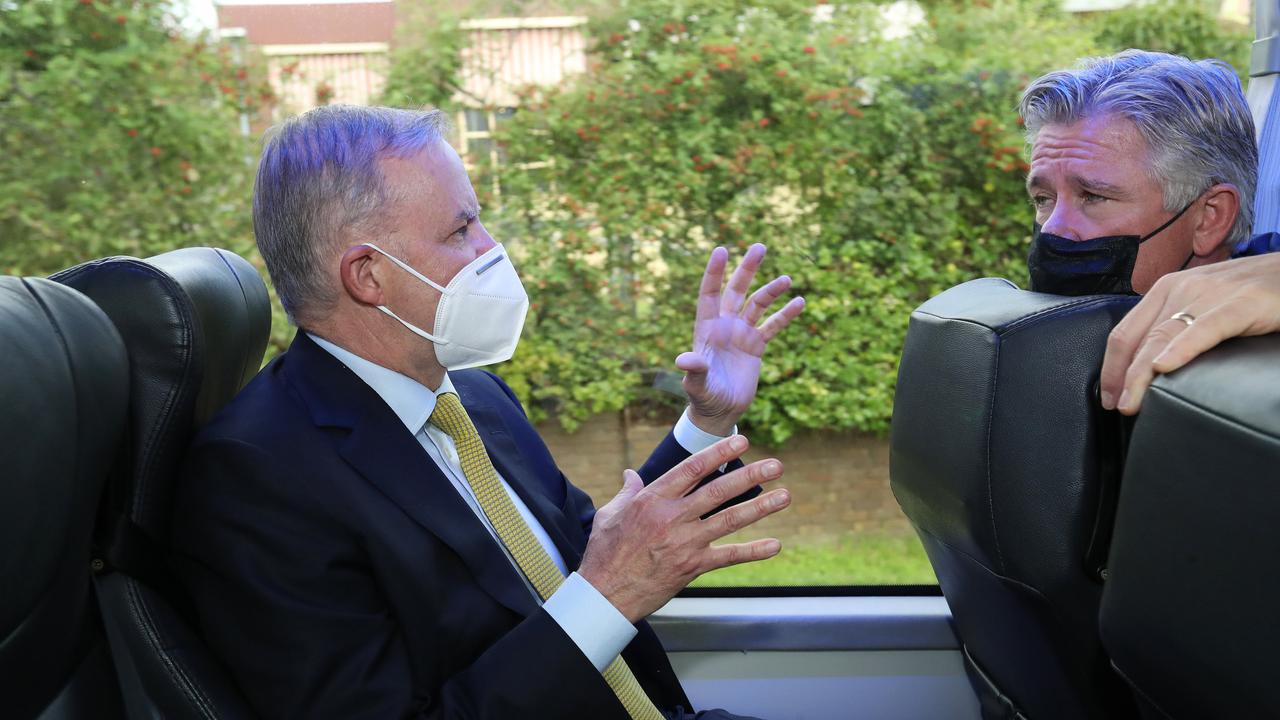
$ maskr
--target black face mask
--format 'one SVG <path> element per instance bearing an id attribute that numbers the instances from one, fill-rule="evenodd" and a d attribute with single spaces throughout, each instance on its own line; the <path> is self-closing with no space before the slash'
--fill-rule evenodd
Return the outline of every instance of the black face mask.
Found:
<path id="1" fill-rule="evenodd" d="M 1163 231 L 1176 221 L 1194 204 L 1194 200 L 1154 231 L 1144 236 L 1131 235 L 1109 236 L 1080 241 L 1042 232 L 1040 224 L 1035 223 L 1028 259 L 1031 291 L 1060 295 L 1075 296 L 1098 294 L 1122 294 L 1135 295 L 1131 283 L 1131 277 L 1141 244 Z M 1191 253 L 1180 269 L 1187 266 L 1194 254 Z"/>

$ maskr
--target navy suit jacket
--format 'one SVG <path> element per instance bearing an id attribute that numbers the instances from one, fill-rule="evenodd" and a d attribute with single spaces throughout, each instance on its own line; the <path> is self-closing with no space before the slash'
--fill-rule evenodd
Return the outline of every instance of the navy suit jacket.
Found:
<path id="1" fill-rule="evenodd" d="M 194 598 L 202 631 L 259 712 L 269 718 L 627 718 L 624 710 L 594 667 L 537 602 L 498 545 L 413 436 L 375 392 L 330 354 L 300 332 L 288 352 L 271 363 L 197 436 L 176 491 L 172 542 L 178 571 Z M 491 373 L 472 369 L 450 376 L 495 465 L 550 535 L 570 568 L 579 565 L 594 513 L 589 497 L 566 481 L 508 387 Z M 623 655 L 659 708 L 691 707 L 657 639 L 645 622 Z M 689 455 L 669 434 L 641 471 L 648 482 Z"/>

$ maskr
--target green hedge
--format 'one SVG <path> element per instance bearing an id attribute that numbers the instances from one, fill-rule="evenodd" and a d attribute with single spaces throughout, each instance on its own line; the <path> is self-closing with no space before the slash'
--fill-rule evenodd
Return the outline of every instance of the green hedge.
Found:
<path id="1" fill-rule="evenodd" d="M 801 428 L 884 430 L 889 422 L 898 353 L 910 308 L 949 285 L 983 274 L 1022 279 L 1030 215 L 1022 188 L 1025 154 L 1014 108 L 1018 92 L 1030 77 L 1083 56 L 1135 45 L 1244 62 L 1249 34 L 1219 27 L 1208 4 L 1185 1 L 1080 19 L 1044 2 L 928 2 L 926 21 L 906 37 L 886 38 L 877 5 L 725 0 L 634 0 L 591 8 L 591 70 L 557 88 L 529 92 L 500 137 L 506 160 L 501 168 L 482 168 L 476 186 L 487 196 L 497 171 L 502 195 L 483 198 L 488 226 L 517 256 L 534 304 L 518 354 L 500 369 L 535 415 L 572 427 L 596 411 L 678 402 L 650 386 L 688 344 L 696 280 L 712 245 L 769 244 L 768 273 L 790 273 L 810 304 L 799 322 L 773 346 L 746 430 L 777 443 Z M 48 0 L 0 5 L 0 268 L 8 274 L 45 274 L 80 261 L 112 254 L 150 255 L 176 247 L 206 244 L 232 248 L 262 266 L 252 246 L 249 206 L 255 144 L 238 137 L 237 117 L 274 101 L 258 69 L 238 65 L 227 50 L 179 33 L 173 1 Z M 387 99 L 406 105 L 454 97 L 463 33 L 452 19 L 425 6 L 405 27 L 393 56 Z M 272 353 L 284 347 L 292 333 L 277 307 Z"/>
<path id="2" fill-rule="evenodd" d="M 879 8 L 871 4 L 827 5 L 791 0 L 763 4 L 733 0 L 632 0 L 592 23 L 593 71 L 563 86 L 530 93 L 500 138 L 508 161 L 500 168 L 501 198 L 488 198 L 490 229 L 514 247 L 535 305 L 520 351 L 501 371 L 538 413 L 571 427 L 593 412 L 664 400 L 649 381 L 687 346 L 698 273 L 710 248 L 719 243 L 738 250 L 759 241 L 769 245 L 768 273 L 789 273 L 809 303 L 799 323 L 772 347 L 748 430 L 776 443 L 802 428 L 884 432 L 890 420 L 898 356 L 910 309 L 940 290 L 976 276 L 999 275 L 1023 282 L 1031 214 L 1023 188 L 1026 163 L 1015 99 L 1030 78 L 1086 55 L 1115 51 L 1140 38 L 1178 38 L 1176 50 L 1247 48 L 1247 37 L 1185 21 L 1212 17 L 1204 6 L 1179 4 L 1176 12 L 1132 11 L 1083 21 L 1043 2 L 931 3 L 926 21 L 905 37 L 887 37 Z"/>

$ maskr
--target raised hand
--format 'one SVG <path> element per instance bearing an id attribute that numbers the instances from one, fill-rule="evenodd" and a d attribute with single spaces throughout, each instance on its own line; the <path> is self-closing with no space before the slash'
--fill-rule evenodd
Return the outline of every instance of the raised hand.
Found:
<path id="1" fill-rule="evenodd" d="M 780 542 L 772 538 L 718 546 L 710 544 L 788 506 L 791 498 L 787 489 L 775 489 L 702 519 L 703 515 L 754 486 L 782 477 L 782 463 L 773 459 L 761 460 L 726 474 L 691 492 L 692 488 L 712 470 L 741 456 L 749 446 L 744 436 L 734 434 L 691 456 L 646 487 L 634 471 L 626 471 L 622 491 L 596 513 L 586 550 L 578 572 L 633 623 L 657 610 L 697 576 L 720 567 L 765 559 L 780 552 Z"/>
<path id="2" fill-rule="evenodd" d="M 1280 253 L 1211 264 L 1170 274 L 1161 278 L 1109 336 L 1101 374 L 1101 397 L 1103 406 L 1131 416 L 1139 411 L 1144 394 L 1157 373 L 1172 372 L 1227 338 L 1245 335 L 1258 335 L 1280 331 Z"/>
<path id="3" fill-rule="evenodd" d="M 724 278 L 728 257 L 728 251 L 719 246 L 711 253 L 699 290 L 692 349 L 676 358 L 675 365 L 686 373 L 683 384 L 690 401 L 689 418 L 703 431 L 716 435 L 727 436 L 755 397 L 763 354 L 769 342 L 804 310 L 803 297 L 793 298 L 761 323 L 766 312 L 792 285 L 787 275 L 779 276 L 748 295 L 753 279 L 766 253 L 765 245 L 755 244 L 750 247 L 724 287 Z"/>

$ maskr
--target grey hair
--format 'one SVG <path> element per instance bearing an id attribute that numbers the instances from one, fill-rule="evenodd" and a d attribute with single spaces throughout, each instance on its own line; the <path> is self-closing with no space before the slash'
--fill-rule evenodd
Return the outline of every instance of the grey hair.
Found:
<path id="1" fill-rule="evenodd" d="M 324 271 L 327 258 L 354 235 L 361 236 L 378 230 L 383 208 L 389 199 L 379 161 L 382 157 L 410 157 L 444 136 L 448 126 L 446 117 L 440 110 L 416 110 L 340 105 L 322 106 L 290 119 L 268 131 L 253 191 L 253 220 L 257 244 L 282 304 L 296 325 L 323 314 L 336 300 L 337 292 Z"/>
<path id="2" fill-rule="evenodd" d="M 1252 116 L 1236 73 L 1226 63 L 1213 59 L 1193 61 L 1181 56 L 1130 49 L 1108 57 L 1084 58 L 1072 69 L 1051 72 L 1033 81 L 1022 94 L 1019 110 L 1025 122 L 1028 143 L 1033 143 L 1045 124 L 1070 124 L 1101 113 L 1126 118 L 1135 124 L 1150 150 L 1150 173 L 1161 185 L 1165 210 L 1179 211 L 1216 183 L 1231 183 L 1240 193 L 1240 208 L 1227 241 L 1233 245 L 1250 235 L 1253 221 L 1253 199 L 1256 187 L 1258 156 Z"/>

